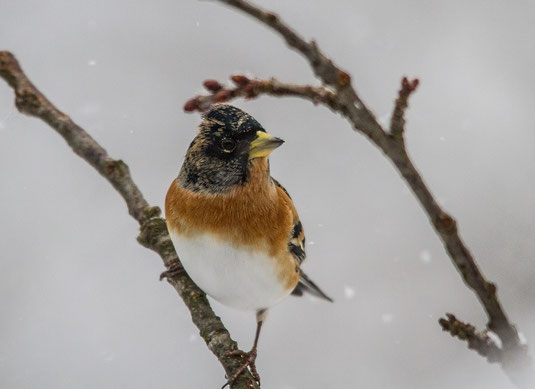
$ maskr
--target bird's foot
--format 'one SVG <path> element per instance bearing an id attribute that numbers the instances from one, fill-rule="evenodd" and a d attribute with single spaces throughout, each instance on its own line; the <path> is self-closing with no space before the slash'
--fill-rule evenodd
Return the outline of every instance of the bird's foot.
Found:
<path id="1" fill-rule="evenodd" d="M 180 274 L 186 270 L 184 268 L 178 259 L 174 260 L 169 264 L 168 269 L 160 274 L 160 280 L 161 282 L 164 278 L 167 279 L 173 277 Z"/>
<path id="2" fill-rule="evenodd" d="M 260 384 L 260 377 L 257 371 L 255 363 L 257 355 L 257 351 L 255 347 L 248 352 L 246 352 L 239 350 L 235 350 L 225 353 L 225 356 L 236 356 L 234 355 L 242 356 L 243 359 L 245 359 L 245 363 L 239 367 L 237 371 L 230 377 L 225 385 L 221 389 L 225 388 L 226 386 L 231 384 L 232 382 L 236 380 L 239 375 L 248 367 L 254 379 Z"/>

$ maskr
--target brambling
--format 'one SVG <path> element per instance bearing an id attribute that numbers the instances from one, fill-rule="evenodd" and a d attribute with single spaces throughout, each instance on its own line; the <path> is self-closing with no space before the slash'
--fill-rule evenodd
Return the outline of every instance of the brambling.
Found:
<path id="1" fill-rule="evenodd" d="M 228 105 L 216 105 L 204 115 L 198 133 L 190 145 L 178 177 L 172 182 L 165 200 L 165 213 L 169 233 L 184 269 L 195 283 L 207 294 L 219 302 L 232 307 L 256 312 L 257 326 L 253 347 L 246 357 L 244 365 L 229 379 L 229 384 L 248 366 L 257 381 L 259 380 L 255 365 L 259 335 L 268 310 L 290 294 L 301 296 L 305 292 L 327 300 L 332 301 L 300 268 L 305 258 L 305 236 L 297 211 L 288 193 L 279 182 L 270 176 L 268 155 L 284 142 L 268 133 L 253 117 L 238 108 Z"/>

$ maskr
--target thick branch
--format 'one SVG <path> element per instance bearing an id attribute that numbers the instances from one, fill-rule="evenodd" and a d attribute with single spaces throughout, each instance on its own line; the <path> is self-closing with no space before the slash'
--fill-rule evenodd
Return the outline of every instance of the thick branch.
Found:
<path id="1" fill-rule="evenodd" d="M 150 207 L 130 175 L 128 167 L 124 162 L 112 159 L 107 153 L 88 133 L 55 107 L 30 81 L 23 72 L 15 57 L 7 51 L 0 51 L 0 76 L 13 88 L 16 97 L 15 103 L 20 112 L 42 119 L 61 135 L 77 155 L 84 159 L 109 181 L 125 200 L 130 214 L 140 223 L 140 233 L 138 240 L 141 244 L 159 254 L 167 267 L 177 262 L 178 258 L 168 234 L 166 223 L 160 216 L 161 210 L 157 207 Z M 183 300 L 190 312 L 193 321 L 210 350 L 216 355 L 229 377 L 243 364 L 239 357 L 228 357 L 224 354 L 237 349 L 237 345 L 221 321 L 212 310 L 205 295 L 184 272 L 176 276 L 168 278 L 169 283 L 173 286 Z M 231 386 L 233 388 L 258 388 L 257 384 L 249 372 L 243 372 Z"/>
<path id="2" fill-rule="evenodd" d="M 509 321 L 497 297 L 495 285 L 484 278 L 472 255 L 459 236 L 456 221 L 439 206 L 409 157 L 399 128 L 395 130 L 395 137 L 383 129 L 374 116 L 366 107 L 352 86 L 350 76 L 319 50 L 318 46 L 313 42 L 307 42 L 282 21 L 277 15 L 259 8 L 244 0 L 218 0 L 221 2 L 245 12 L 281 35 L 288 45 L 300 53 L 306 58 L 317 77 L 324 83 L 333 89 L 340 113 L 346 118 L 355 130 L 367 136 L 390 160 L 416 196 L 427 215 L 435 231 L 442 241 L 454 265 L 459 272 L 467 286 L 476 294 L 488 317 L 488 328 L 497 334 L 504 346 L 500 363 L 513 382 L 523 387 L 532 387 L 535 377 L 534 367 L 526 347 L 521 343 L 515 328 Z"/>

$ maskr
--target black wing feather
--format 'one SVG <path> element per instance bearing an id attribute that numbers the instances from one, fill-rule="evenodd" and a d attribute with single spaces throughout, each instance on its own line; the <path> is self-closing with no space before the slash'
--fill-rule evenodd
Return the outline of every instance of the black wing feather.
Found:
<path id="1" fill-rule="evenodd" d="M 303 295 L 303 292 L 307 292 L 315 296 L 326 300 L 333 303 L 333 299 L 328 296 L 301 270 L 300 279 L 298 284 L 292 293 L 292 295 L 301 296 Z"/>
<path id="2" fill-rule="evenodd" d="M 289 250 L 298 263 L 299 266 L 306 259 L 305 245 L 305 238 L 302 224 L 298 219 L 296 214 L 297 222 L 294 224 L 288 245 Z M 298 284 L 292 292 L 292 295 L 301 296 L 306 292 L 311 294 L 317 297 L 322 298 L 333 303 L 333 300 L 322 291 L 300 268 L 300 278 Z M 273 179 L 274 184 L 282 189 L 285 194 L 291 199 L 290 195 L 286 190 L 277 180 Z"/>

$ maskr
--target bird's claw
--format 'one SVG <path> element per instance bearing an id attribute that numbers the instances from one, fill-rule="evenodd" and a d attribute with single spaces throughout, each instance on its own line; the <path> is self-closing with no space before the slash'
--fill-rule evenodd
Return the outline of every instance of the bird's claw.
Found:
<path id="1" fill-rule="evenodd" d="M 240 356 L 245 359 L 245 363 L 239 367 L 237 371 L 230 377 L 225 385 L 221 389 L 225 388 L 228 385 L 235 381 L 240 374 L 248 367 L 254 379 L 260 384 L 260 377 L 257 371 L 255 363 L 257 356 L 257 351 L 254 347 L 250 352 L 246 352 L 239 350 L 235 350 L 227 352 L 224 355 L 228 357 L 231 356 Z"/>
<path id="2" fill-rule="evenodd" d="M 164 278 L 168 279 L 175 276 L 180 274 L 186 270 L 184 268 L 178 259 L 174 261 L 172 261 L 168 267 L 168 269 L 160 274 L 160 280 L 161 282 Z"/>

